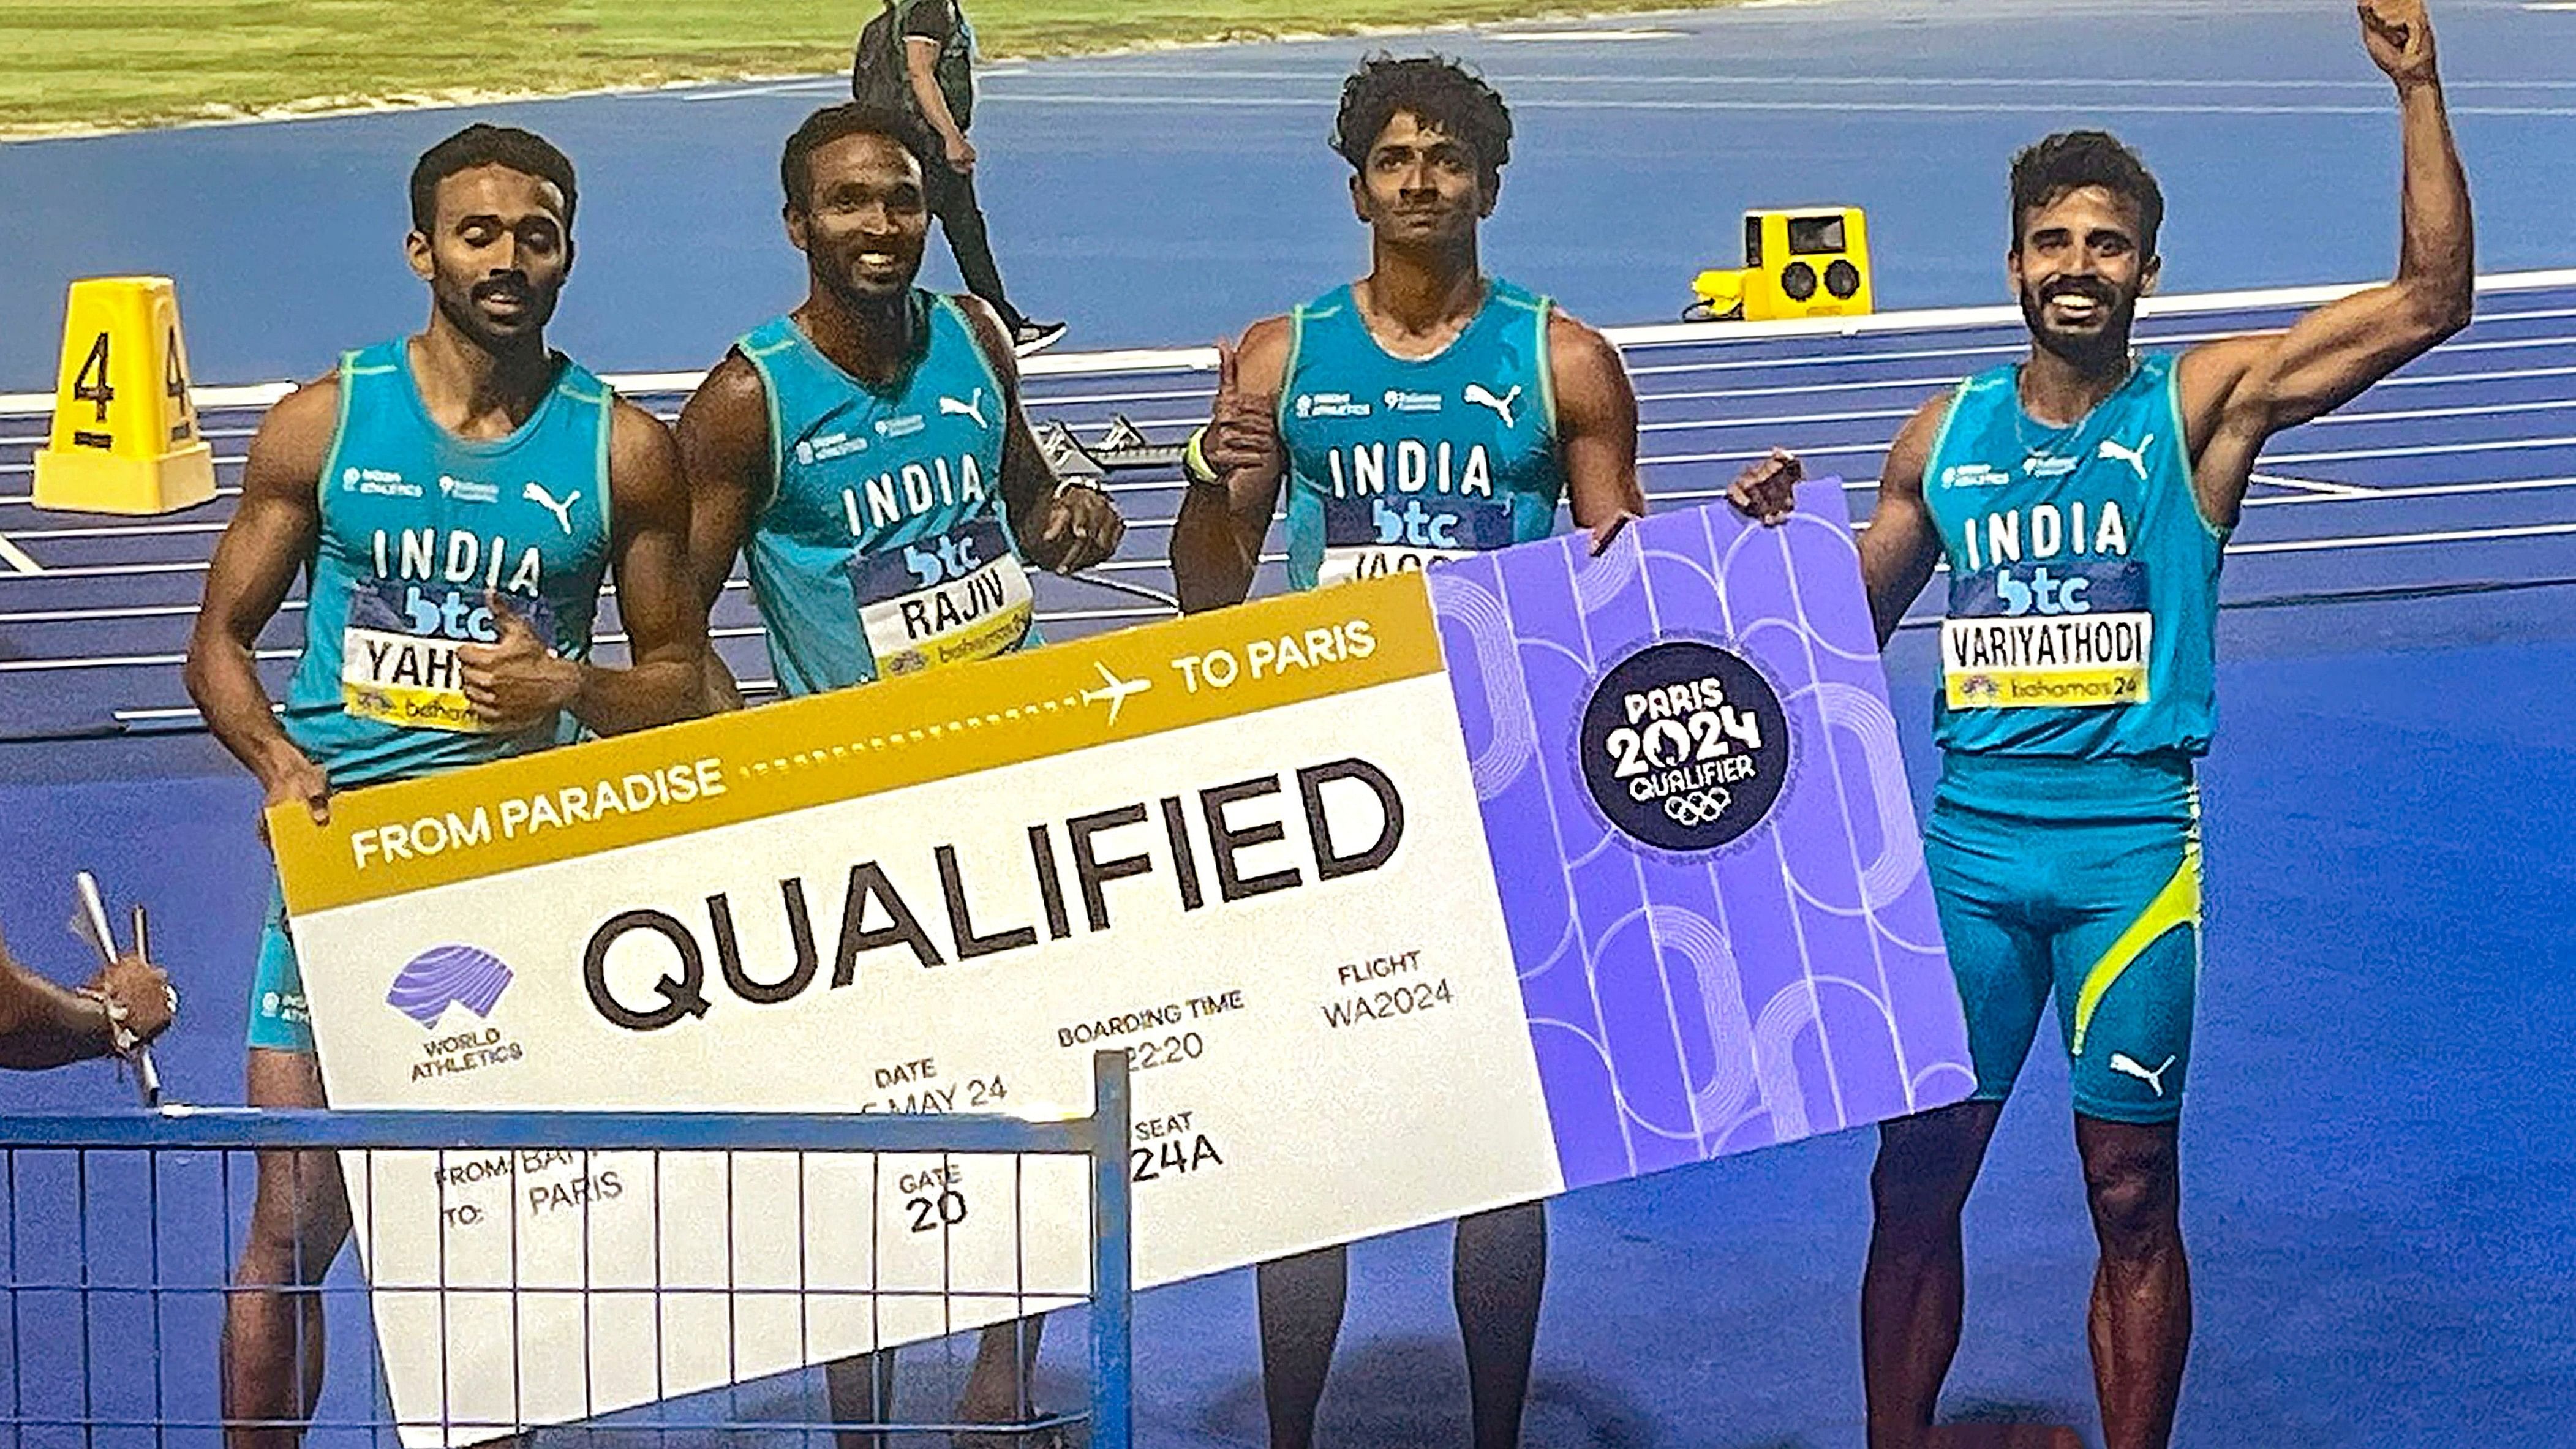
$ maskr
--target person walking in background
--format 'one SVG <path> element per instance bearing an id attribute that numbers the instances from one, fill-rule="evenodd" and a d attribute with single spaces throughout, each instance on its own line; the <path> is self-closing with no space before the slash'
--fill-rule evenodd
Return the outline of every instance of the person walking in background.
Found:
<path id="1" fill-rule="evenodd" d="M 853 70 L 853 98 L 863 104 L 909 109 L 920 117 L 938 141 L 924 168 L 927 206 L 943 227 L 968 291 L 990 304 L 999 315 L 1018 355 L 1027 356 L 1053 345 L 1067 333 L 1066 323 L 1033 321 L 1009 302 L 973 185 L 978 152 L 966 135 L 972 121 L 974 33 L 959 0 L 883 0 L 881 11 L 861 33 Z"/>

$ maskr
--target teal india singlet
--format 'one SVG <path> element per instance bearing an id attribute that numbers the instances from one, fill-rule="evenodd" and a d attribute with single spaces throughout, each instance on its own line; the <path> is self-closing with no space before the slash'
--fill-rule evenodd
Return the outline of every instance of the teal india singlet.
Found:
<path id="1" fill-rule="evenodd" d="M 1035 644 L 1033 587 L 1018 553 L 1001 487 L 1001 463 L 1008 420 L 1002 385 L 963 314 L 947 296 L 916 290 L 911 298 L 927 345 L 904 378 L 887 391 L 873 390 L 818 352 L 791 317 L 774 318 L 736 344 L 762 378 L 769 404 L 775 485 L 747 543 L 747 569 L 780 690 L 798 696 L 1017 650 Z"/>
<path id="2" fill-rule="evenodd" d="M 1981 373 L 1959 386 L 1924 473 L 1924 494 L 1950 569 L 1949 605 L 1942 629 L 1937 738 L 1946 751 L 2085 759 L 2206 753 L 2212 725 L 2216 594 L 2226 532 L 2207 522 L 2195 496 L 2171 355 L 2141 356 L 2127 382 L 2070 428 L 2033 422 L 2019 406 L 2016 364 Z"/>
<path id="3" fill-rule="evenodd" d="M 1280 398 L 1279 424 L 1288 457 L 1287 532 L 1289 584 L 1298 589 L 1401 571 L 1551 535 L 1566 483 L 1557 450 L 1548 339 L 1551 302 L 1497 277 L 1477 315 L 1441 353 L 1417 360 L 1393 357 L 1371 335 L 1347 284 L 1292 313 L 1292 352 Z"/>
<path id="4" fill-rule="evenodd" d="M 458 768 L 556 743 L 558 720 L 505 736 L 483 727 L 463 694 L 457 648 L 499 638 L 486 593 L 501 593 L 559 656 L 586 659 L 610 538 L 608 454 L 615 395 L 597 377 L 559 356 L 556 383 L 533 415 L 505 439 L 461 439 L 430 417 L 409 368 L 407 339 L 399 339 L 345 355 L 338 370 L 340 420 L 319 486 L 320 533 L 309 577 L 303 656 L 288 688 L 283 722 L 289 737 L 342 788 Z"/>

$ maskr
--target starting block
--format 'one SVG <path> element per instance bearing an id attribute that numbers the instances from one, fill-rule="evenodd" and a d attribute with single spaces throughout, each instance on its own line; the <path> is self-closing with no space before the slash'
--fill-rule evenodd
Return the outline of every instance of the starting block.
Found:
<path id="1" fill-rule="evenodd" d="M 1865 213 L 1855 206 L 1749 210 L 1744 216 L 1745 264 L 1741 269 L 1703 271 L 1693 282 L 1698 298 L 1682 315 L 1685 321 L 1728 320 L 1763 321 L 1811 317 L 1864 315 L 1875 311 Z"/>
<path id="2" fill-rule="evenodd" d="M 170 513 L 209 501 L 215 493 L 211 448 L 199 435 L 173 281 L 158 276 L 79 279 L 71 285 L 49 443 L 35 455 L 33 501 L 37 508 L 131 515 Z"/>

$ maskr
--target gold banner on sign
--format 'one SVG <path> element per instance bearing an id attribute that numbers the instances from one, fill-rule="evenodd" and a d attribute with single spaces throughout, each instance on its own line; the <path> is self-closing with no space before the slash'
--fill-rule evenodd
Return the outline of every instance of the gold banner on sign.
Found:
<path id="1" fill-rule="evenodd" d="M 272 808 L 268 822 L 290 914 L 311 913 L 1149 735 L 1441 671 L 1437 630 L 1420 574 L 1405 574 L 1142 627 L 945 670 L 335 796 L 329 824 L 317 827 L 297 804 Z"/>

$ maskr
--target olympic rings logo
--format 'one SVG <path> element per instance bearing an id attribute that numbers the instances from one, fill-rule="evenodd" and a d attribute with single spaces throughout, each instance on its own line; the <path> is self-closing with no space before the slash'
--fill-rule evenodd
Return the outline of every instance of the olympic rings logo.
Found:
<path id="1" fill-rule="evenodd" d="M 1731 794 L 1724 787 L 1668 796 L 1663 800 L 1663 813 L 1676 824 L 1689 829 L 1715 822 L 1722 817 L 1731 804 Z"/>

